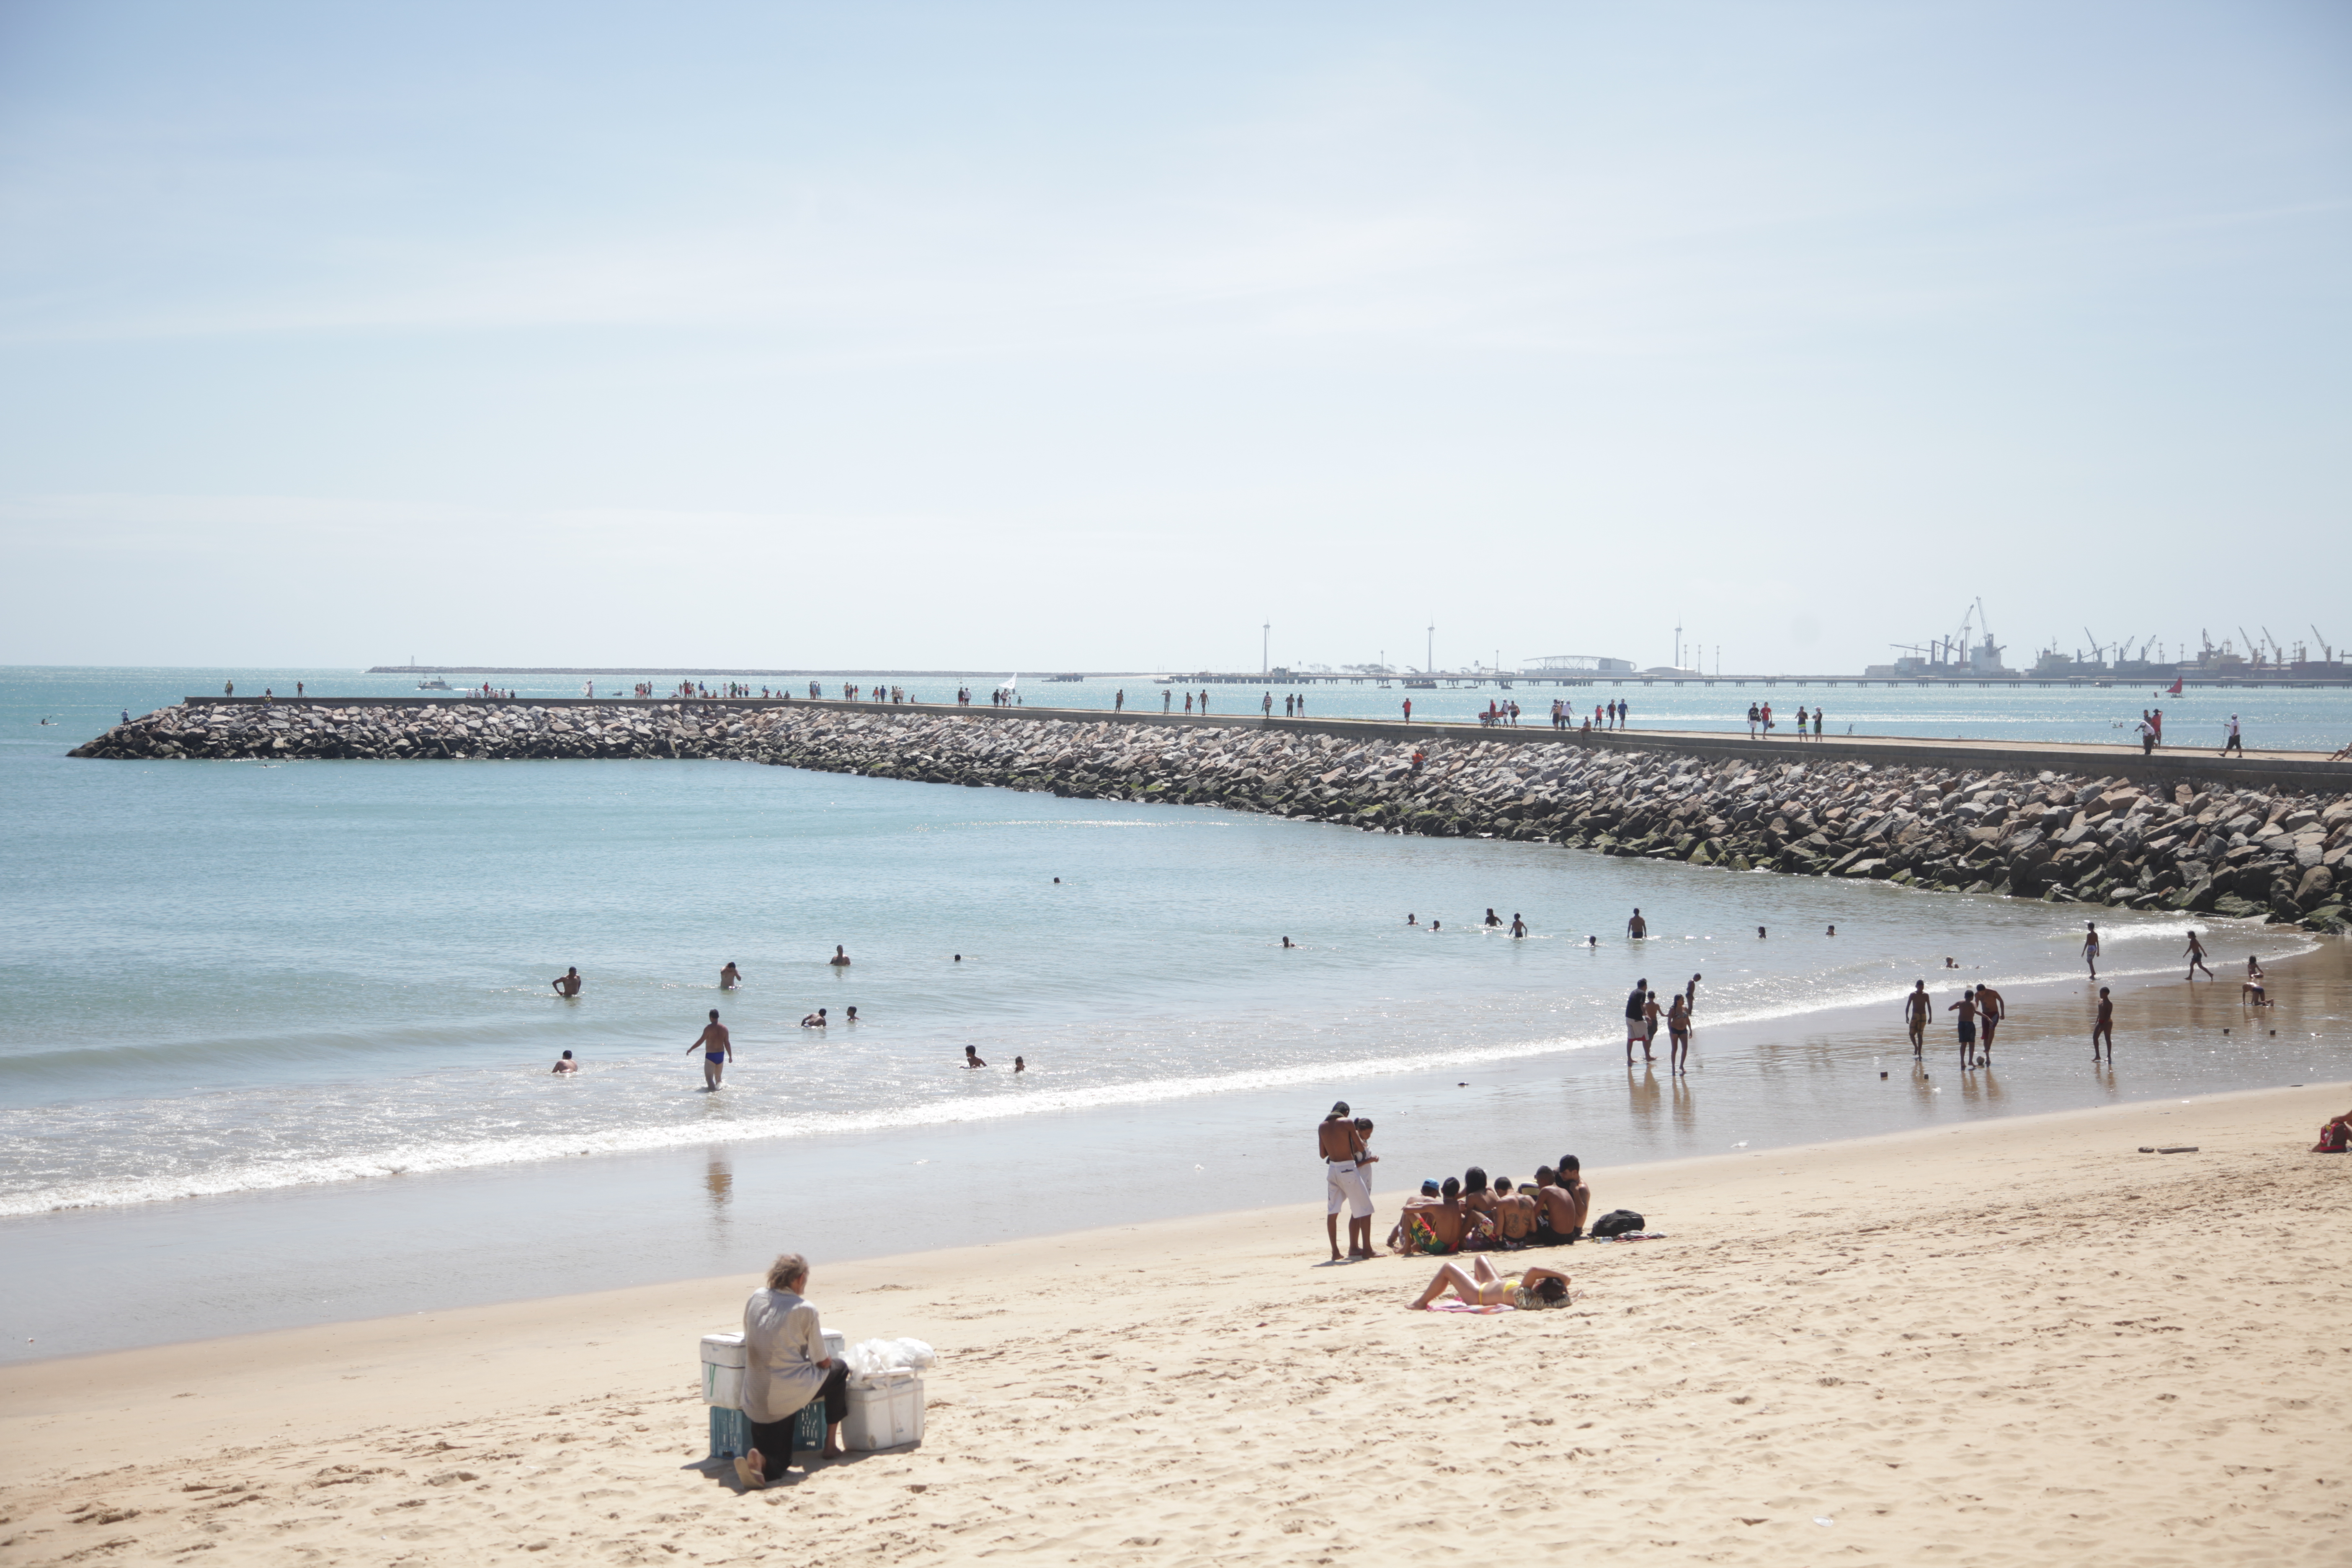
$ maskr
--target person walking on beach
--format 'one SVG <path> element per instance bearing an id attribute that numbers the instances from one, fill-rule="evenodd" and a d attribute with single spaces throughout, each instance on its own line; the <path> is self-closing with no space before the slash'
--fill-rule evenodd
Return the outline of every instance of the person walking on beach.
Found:
<path id="1" fill-rule="evenodd" d="M 575 966 L 567 969 L 567 974 L 551 982 L 551 986 L 558 995 L 567 998 L 576 998 L 581 992 L 583 981 Z"/>
<path id="2" fill-rule="evenodd" d="M 1961 1068 L 1965 1070 L 1975 1067 L 1977 1007 L 1974 990 L 1965 991 L 1961 1000 L 1948 1006 L 1947 1011 L 1957 1011 L 1959 1015 L 1958 1025 L 1958 1038 L 1962 1058 Z"/>
<path id="3" fill-rule="evenodd" d="M 2183 979 L 2192 982 L 2197 970 L 2203 969 L 2210 980 L 2218 979 L 2205 963 L 2206 952 L 2197 931 L 2192 929 L 2188 933 L 2188 944 L 2184 955 L 2190 965 Z"/>
<path id="4" fill-rule="evenodd" d="M 1976 989 L 1981 1039 L 1979 1056 L 1984 1065 L 1989 1068 L 1997 1028 L 2005 1016 L 2005 999 L 1992 987 L 1979 984 Z"/>
<path id="5" fill-rule="evenodd" d="M 2227 738 L 2222 752 L 2216 754 L 2224 756 L 2232 752 L 2244 755 L 2238 715 L 2232 713 L 2227 722 Z"/>
<path id="6" fill-rule="evenodd" d="M 2089 969 L 2091 978 L 2096 980 L 2096 961 L 2099 955 L 2100 944 L 2095 921 L 2086 921 L 2086 932 L 2082 951 Z"/>
<path id="7" fill-rule="evenodd" d="M 1906 1000 L 1907 1030 L 1916 1058 L 1923 1057 L 1925 1034 L 1932 1011 L 1932 1000 L 1927 990 L 1923 978 L 1915 983 L 1915 990 Z"/>
<path id="8" fill-rule="evenodd" d="M 1635 906 L 1627 924 L 1626 932 L 1630 940 L 1645 940 L 1647 932 L 1647 926 L 1639 908 Z"/>
<path id="9" fill-rule="evenodd" d="M 1354 1122 L 1348 1101 L 1337 1101 L 1317 1131 L 1318 1151 L 1327 1170 L 1327 1233 L 1332 1263 L 1372 1257 L 1369 1237 L 1373 1209 L 1360 1165 L 1365 1154 L 1364 1138 Z M 1349 1214 L 1349 1251 L 1344 1260 L 1339 1247 L 1338 1225 L 1343 1204 Z M 1360 1224 L 1364 1233 L 1363 1247 L 1358 1247 L 1358 1228 Z"/>
<path id="10" fill-rule="evenodd" d="M 1633 1047 L 1638 1044 L 1642 1046 L 1646 1058 L 1649 1053 L 1648 1038 L 1644 1026 L 1644 1009 L 1648 1000 L 1647 981 L 1643 976 L 1629 994 L 1624 1008 L 1627 1026 L 1626 1065 L 1632 1066 Z"/>
<path id="11" fill-rule="evenodd" d="M 695 1042 L 687 1048 L 688 1055 L 698 1049 L 704 1053 L 705 1090 L 714 1091 L 720 1089 L 724 1064 L 731 1059 L 731 1040 L 728 1030 L 719 1023 L 719 1012 L 714 1008 L 709 1011 L 709 1021 Z"/>
<path id="12" fill-rule="evenodd" d="M 1748 725 L 1751 739 L 1755 738 L 1760 715 L 1757 703 L 1751 702 L 1746 715 Z"/>
<path id="13" fill-rule="evenodd" d="M 2101 986 L 2092 1040 L 2095 1063 L 2100 1058 L 2100 1041 L 2104 1038 L 2106 1044 L 2106 1060 L 2112 1065 L 2113 1037 L 2113 1006 L 2109 988 Z"/>

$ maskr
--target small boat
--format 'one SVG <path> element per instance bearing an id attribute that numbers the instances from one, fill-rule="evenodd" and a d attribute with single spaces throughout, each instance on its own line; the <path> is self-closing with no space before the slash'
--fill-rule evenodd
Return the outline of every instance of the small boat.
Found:
<path id="1" fill-rule="evenodd" d="M 1429 678 L 1406 678 L 1401 683 L 1405 689 L 1433 690 L 1436 689 L 1435 679 Z"/>
<path id="2" fill-rule="evenodd" d="M 435 678 L 430 679 L 419 682 L 417 690 L 434 690 L 446 691 L 453 689 L 443 679 Z"/>

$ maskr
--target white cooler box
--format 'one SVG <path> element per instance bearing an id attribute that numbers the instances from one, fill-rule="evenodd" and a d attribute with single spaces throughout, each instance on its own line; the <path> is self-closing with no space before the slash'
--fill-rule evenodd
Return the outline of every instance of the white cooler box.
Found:
<path id="1" fill-rule="evenodd" d="M 925 1403 L 922 1374 L 908 1369 L 876 1373 L 852 1374 L 847 1384 L 849 1408 L 842 1427 L 843 1445 L 848 1450 L 874 1450 L 919 1443 L 923 1436 Z"/>

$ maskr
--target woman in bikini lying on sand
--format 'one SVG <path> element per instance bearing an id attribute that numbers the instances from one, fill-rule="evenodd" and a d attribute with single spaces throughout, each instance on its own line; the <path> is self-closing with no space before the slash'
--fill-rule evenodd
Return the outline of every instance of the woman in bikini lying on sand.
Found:
<path id="1" fill-rule="evenodd" d="M 1458 1264 L 1445 1263 L 1412 1305 L 1413 1310 L 1429 1310 L 1433 1302 L 1450 1288 L 1463 1302 L 1475 1306 L 1507 1305 L 1522 1310 L 1543 1310 L 1565 1306 L 1570 1300 L 1569 1274 L 1540 1266 L 1528 1266 L 1522 1274 L 1501 1275 L 1487 1257 L 1475 1258 L 1472 1271 L 1465 1271 Z"/>

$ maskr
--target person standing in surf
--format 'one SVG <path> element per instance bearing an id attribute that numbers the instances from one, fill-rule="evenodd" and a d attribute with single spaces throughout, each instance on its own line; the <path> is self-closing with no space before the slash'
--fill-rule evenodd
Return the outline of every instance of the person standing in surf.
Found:
<path id="1" fill-rule="evenodd" d="M 695 1042 L 687 1048 L 688 1055 L 698 1049 L 704 1053 L 705 1090 L 714 1091 L 720 1088 L 724 1064 L 731 1060 L 731 1040 L 728 1030 L 720 1024 L 719 1010 L 709 1009 L 708 1023 Z"/>

